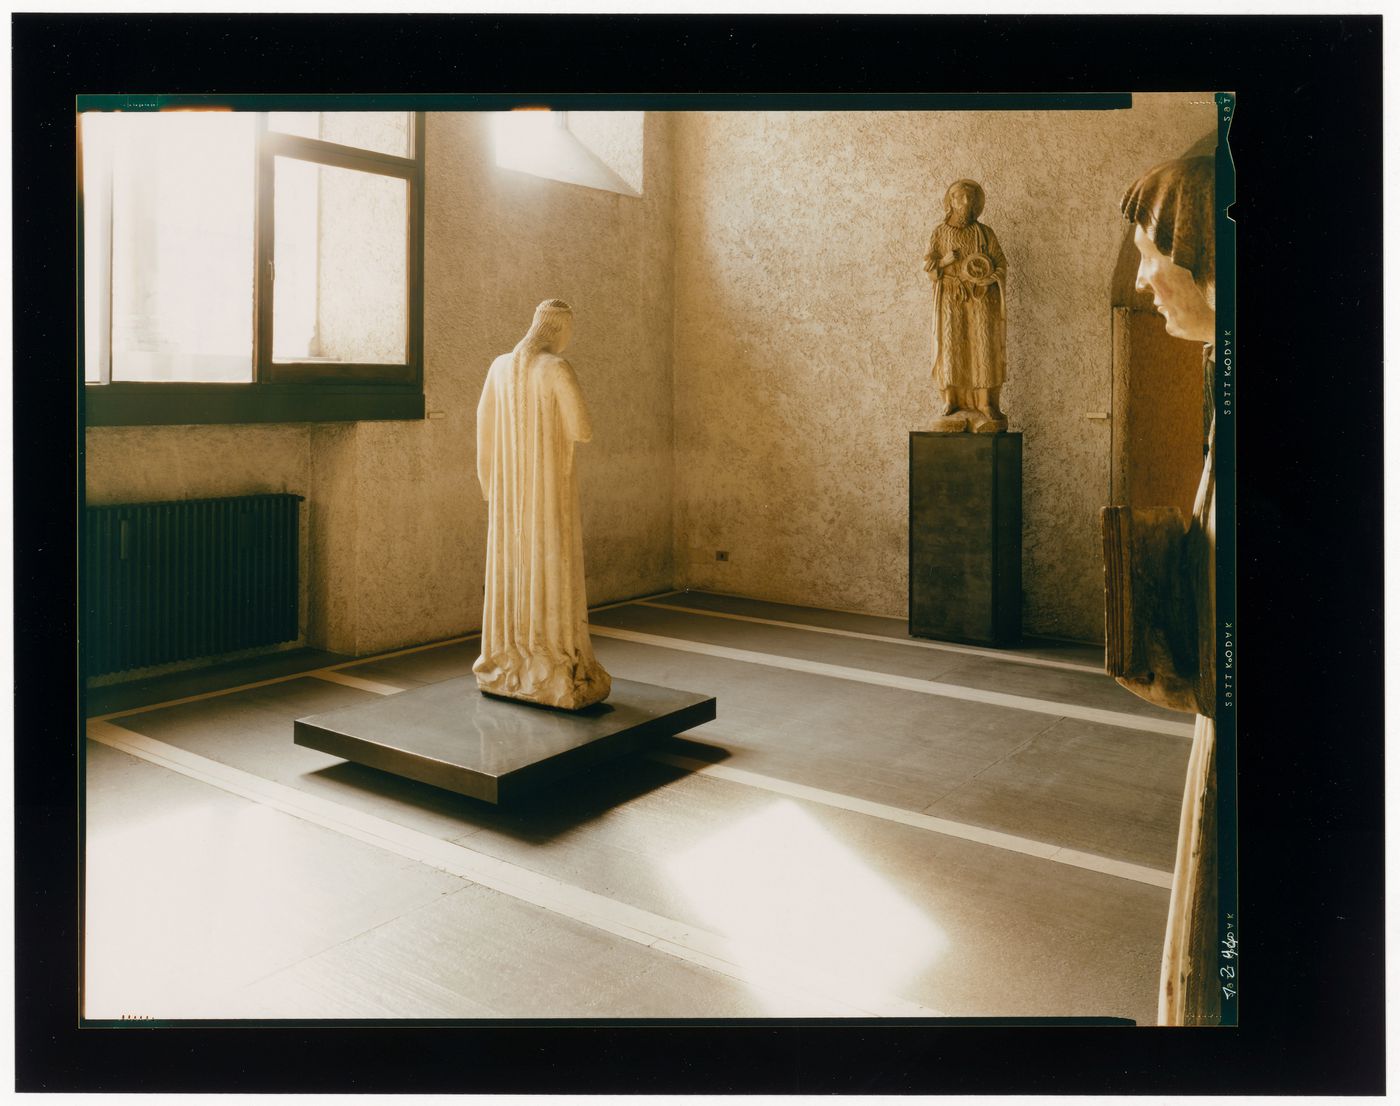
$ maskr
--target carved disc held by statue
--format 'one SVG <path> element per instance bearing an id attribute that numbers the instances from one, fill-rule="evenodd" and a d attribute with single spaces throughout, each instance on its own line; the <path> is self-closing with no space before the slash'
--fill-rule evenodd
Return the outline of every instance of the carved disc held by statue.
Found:
<path id="1" fill-rule="evenodd" d="M 966 258 L 960 263 L 958 275 L 964 281 L 983 285 L 991 283 L 996 279 L 994 274 L 995 266 L 991 259 L 985 253 L 975 253 Z"/>

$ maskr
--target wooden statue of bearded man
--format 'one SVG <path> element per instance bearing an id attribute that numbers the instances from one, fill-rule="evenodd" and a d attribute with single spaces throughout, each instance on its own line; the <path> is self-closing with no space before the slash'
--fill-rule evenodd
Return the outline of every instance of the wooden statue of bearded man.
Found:
<path id="1" fill-rule="evenodd" d="M 1000 390 L 1006 379 L 1005 296 L 1006 260 L 993 229 L 977 221 L 985 205 L 985 192 L 977 182 L 966 179 L 955 181 L 944 194 L 945 221 L 934 228 L 923 263 L 933 285 L 932 372 L 941 400 L 933 431 L 994 433 L 1007 430 L 1007 421 L 999 406 Z"/>

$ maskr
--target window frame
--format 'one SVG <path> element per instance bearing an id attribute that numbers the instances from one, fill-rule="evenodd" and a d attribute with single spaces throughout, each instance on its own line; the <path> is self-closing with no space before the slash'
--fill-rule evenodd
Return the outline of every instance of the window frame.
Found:
<path id="1" fill-rule="evenodd" d="M 110 381 L 110 349 L 99 382 L 82 382 L 80 411 L 87 426 L 208 424 L 423 419 L 425 414 L 423 379 L 425 111 L 411 111 L 411 153 L 405 157 L 269 130 L 269 109 L 258 108 L 255 126 L 253 301 L 253 380 L 245 383 Z M 272 360 L 275 225 L 275 160 L 278 156 L 404 180 L 407 194 L 407 363 L 392 365 Z M 80 152 L 78 230 L 79 301 L 78 368 L 81 380 L 84 363 L 83 228 Z"/>

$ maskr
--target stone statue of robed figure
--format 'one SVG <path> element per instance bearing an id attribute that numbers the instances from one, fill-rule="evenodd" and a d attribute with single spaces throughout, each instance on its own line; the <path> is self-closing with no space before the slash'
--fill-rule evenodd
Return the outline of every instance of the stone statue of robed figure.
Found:
<path id="1" fill-rule="evenodd" d="M 938 416 L 931 427 L 933 431 L 994 433 L 1007 430 L 1007 421 L 1000 408 L 1000 393 L 1006 377 L 1005 257 L 993 230 L 978 220 L 985 205 L 985 192 L 977 182 L 965 179 L 954 182 L 944 195 L 945 220 L 933 230 L 923 264 L 933 285 L 932 374 L 939 393 Z"/>
<path id="2" fill-rule="evenodd" d="M 477 410 L 477 471 L 488 506 L 488 532 L 480 656 L 473 668 L 482 692 L 574 711 L 606 699 L 612 680 L 593 654 L 588 628 L 581 522 L 573 457 L 575 444 L 591 440 L 588 410 L 572 366 L 561 356 L 572 335 L 572 309 L 560 299 L 540 303 L 528 332 L 511 353 L 496 358 L 489 371 Z"/>

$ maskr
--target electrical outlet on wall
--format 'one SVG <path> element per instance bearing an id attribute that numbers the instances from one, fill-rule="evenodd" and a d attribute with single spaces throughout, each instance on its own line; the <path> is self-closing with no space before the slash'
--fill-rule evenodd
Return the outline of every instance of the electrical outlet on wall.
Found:
<path id="1" fill-rule="evenodd" d="M 724 550 L 715 550 L 715 561 L 720 562 L 729 562 L 729 552 Z"/>

